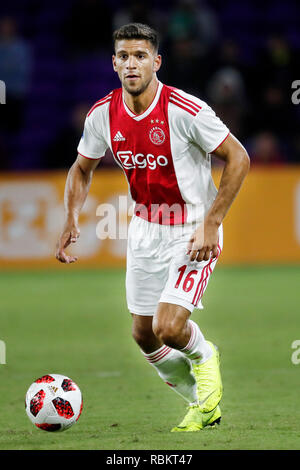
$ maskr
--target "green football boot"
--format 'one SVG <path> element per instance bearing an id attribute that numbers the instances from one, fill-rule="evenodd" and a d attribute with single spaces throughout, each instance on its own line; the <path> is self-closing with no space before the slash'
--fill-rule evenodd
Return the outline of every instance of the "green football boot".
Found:
<path id="1" fill-rule="evenodd" d="M 221 399 L 223 390 L 220 369 L 220 361 L 219 352 L 216 346 L 208 340 L 207 342 L 211 347 L 213 351 L 212 357 L 203 363 L 199 364 L 192 363 L 192 369 L 197 385 L 197 390 L 198 406 L 204 414 L 216 409 Z"/>
<path id="2" fill-rule="evenodd" d="M 199 405 L 191 405 L 188 407 L 188 411 L 183 420 L 180 424 L 172 429 L 171 432 L 195 432 L 201 430 L 207 426 L 214 426 L 220 423 L 221 419 L 221 411 L 219 405 L 213 410 L 204 414 L 200 409 Z"/>

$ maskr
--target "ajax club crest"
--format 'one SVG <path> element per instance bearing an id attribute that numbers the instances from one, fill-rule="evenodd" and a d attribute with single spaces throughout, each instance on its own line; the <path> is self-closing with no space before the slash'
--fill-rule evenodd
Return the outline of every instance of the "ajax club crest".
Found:
<path id="1" fill-rule="evenodd" d="M 150 131 L 149 133 L 149 137 L 152 143 L 156 145 L 160 145 L 164 143 L 165 139 L 165 134 L 163 130 L 159 127 L 158 126 L 154 126 Z"/>

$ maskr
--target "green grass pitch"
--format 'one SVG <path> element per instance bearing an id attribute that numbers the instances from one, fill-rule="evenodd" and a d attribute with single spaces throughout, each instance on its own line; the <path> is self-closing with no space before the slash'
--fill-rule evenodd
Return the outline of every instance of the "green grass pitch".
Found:
<path id="1" fill-rule="evenodd" d="M 185 402 L 161 381 L 152 367 L 147 364 L 131 337 L 131 319 L 126 307 L 123 270 L 72 270 L 72 266 L 62 266 L 56 271 L 16 272 L 0 272 L 0 339 L 6 342 L 6 364 L 0 365 L 1 400 L 0 423 L 0 449 L 45 449 L 166 450 L 221 449 L 300 449 L 300 409 L 299 402 L 300 366 L 292 363 L 292 342 L 300 338 L 299 293 L 300 267 L 217 267 L 209 284 L 203 300 L 205 310 L 195 311 L 192 317 L 200 326 L 207 338 L 213 340 L 220 348 L 224 393 L 222 401 L 222 424 L 216 429 L 205 429 L 197 433 L 179 434 L 170 433 L 170 428 L 177 424 L 185 414 Z M 77 424 L 63 433 L 48 433 L 35 428 L 27 418 L 24 407 L 24 396 L 29 385 L 38 377 L 47 373 L 60 373 L 72 377 L 81 388 L 84 400 L 83 412 Z"/>

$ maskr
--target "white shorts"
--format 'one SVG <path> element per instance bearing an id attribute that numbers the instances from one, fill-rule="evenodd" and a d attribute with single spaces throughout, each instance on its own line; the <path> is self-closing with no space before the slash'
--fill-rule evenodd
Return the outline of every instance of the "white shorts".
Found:
<path id="1" fill-rule="evenodd" d="M 203 308 L 201 300 L 206 288 L 211 274 L 223 247 L 223 229 L 221 224 L 219 231 L 218 257 L 203 262 L 190 261 L 187 252 L 187 246 L 190 236 L 196 229 L 196 224 L 187 224 L 180 226 L 169 226 L 152 223 L 134 215 L 129 225 L 127 253 L 126 290 L 127 303 L 129 311 L 134 314 L 150 316 L 154 315 L 159 302 L 163 302 L 180 305 L 192 312 L 196 308 Z"/>

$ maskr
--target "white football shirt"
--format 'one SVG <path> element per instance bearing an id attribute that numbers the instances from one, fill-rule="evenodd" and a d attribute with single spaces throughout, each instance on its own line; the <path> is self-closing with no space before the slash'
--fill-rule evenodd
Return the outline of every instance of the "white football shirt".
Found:
<path id="1" fill-rule="evenodd" d="M 185 92 L 158 82 L 156 94 L 151 104 L 142 114 L 136 115 L 125 104 L 121 88 L 114 90 L 92 107 L 86 118 L 83 135 L 78 145 L 78 153 L 86 158 L 95 159 L 102 158 L 109 147 L 116 161 L 122 168 L 127 178 L 132 199 L 135 201 L 135 214 L 151 222 L 170 225 L 196 222 L 202 220 L 214 201 L 217 191 L 211 175 L 211 154 L 222 144 L 229 134 L 229 130 L 204 101 Z"/>

